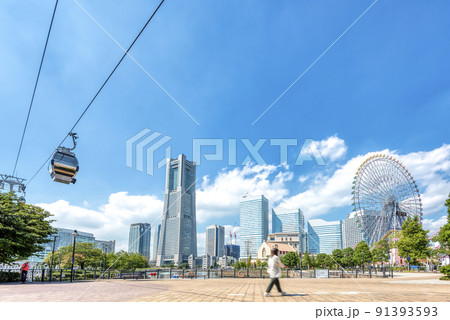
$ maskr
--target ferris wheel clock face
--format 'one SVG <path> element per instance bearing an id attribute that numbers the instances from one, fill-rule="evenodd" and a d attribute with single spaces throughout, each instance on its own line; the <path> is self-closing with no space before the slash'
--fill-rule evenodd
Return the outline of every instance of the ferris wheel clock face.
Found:
<path id="1" fill-rule="evenodd" d="M 397 160 L 391 156 L 381 154 L 377 154 L 366 159 L 360 166 L 357 171 L 353 181 L 352 191 L 353 201 L 353 209 L 358 220 L 358 225 L 363 233 L 366 242 L 371 245 L 387 236 L 390 232 L 401 229 L 403 222 L 409 217 L 419 216 L 420 223 L 422 218 L 422 204 L 418 188 L 410 172 Z"/>

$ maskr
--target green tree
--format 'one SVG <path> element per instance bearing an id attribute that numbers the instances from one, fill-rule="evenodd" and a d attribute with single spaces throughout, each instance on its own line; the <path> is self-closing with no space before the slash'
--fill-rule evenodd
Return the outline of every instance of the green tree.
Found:
<path id="1" fill-rule="evenodd" d="M 343 253 L 341 249 L 334 249 L 332 253 L 332 257 L 334 261 L 333 262 L 336 266 L 337 267 L 342 264 Z"/>
<path id="2" fill-rule="evenodd" d="M 178 266 L 182 269 L 186 269 L 189 268 L 189 264 L 186 262 L 183 263 L 179 265 L 181 266 Z"/>
<path id="3" fill-rule="evenodd" d="M 239 261 L 236 261 L 234 265 L 235 270 L 236 269 L 239 269 L 241 264 L 240 263 Z"/>
<path id="4" fill-rule="evenodd" d="M 335 263 L 333 259 L 332 255 L 328 255 L 328 253 L 325 258 L 324 265 L 328 268 L 333 268 L 335 267 Z"/>
<path id="5" fill-rule="evenodd" d="M 302 261 L 302 266 L 307 267 L 309 269 L 312 264 L 311 261 L 311 257 L 308 252 L 307 250 L 303 256 Z"/>
<path id="6" fill-rule="evenodd" d="M 440 245 L 438 252 L 445 255 L 450 256 L 450 193 L 446 201 L 445 205 L 447 208 L 447 222 L 445 225 L 441 227 L 439 232 L 434 238 L 433 236 L 433 241 L 438 241 Z"/>
<path id="7" fill-rule="evenodd" d="M 417 264 L 418 260 L 426 258 L 431 255 L 430 254 L 431 249 L 427 246 L 429 242 L 427 236 L 428 230 L 424 230 L 417 215 L 412 218 L 409 216 L 403 224 L 401 233 L 400 238 L 397 243 L 397 246 L 399 251 L 399 255 L 405 257 L 411 257 L 411 264 Z"/>
<path id="8" fill-rule="evenodd" d="M 370 250 L 369 247 L 365 241 L 360 241 L 362 242 L 359 242 L 354 251 L 353 255 L 353 259 L 358 266 L 362 266 L 368 262 L 372 260 L 372 255 Z"/>
<path id="9" fill-rule="evenodd" d="M 52 214 L 37 206 L 22 203 L 16 195 L 12 193 L 0 193 L 0 263 L 4 263 L 8 264 L 17 260 L 26 259 L 36 253 L 44 250 L 43 244 L 50 242 L 49 236 L 57 232 L 50 225 L 53 220 L 47 220 Z"/>
<path id="10" fill-rule="evenodd" d="M 288 252 L 283 256 L 282 255 L 281 260 L 284 265 L 290 268 L 294 268 L 298 266 L 300 263 L 300 258 L 297 252 Z"/>
<path id="11" fill-rule="evenodd" d="M 317 264 L 316 257 L 314 254 L 310 256 L 310 263 L 312 267 L 317 267 Z"/>
<path id="12" fill-rule="evenodd" d="M 256 267 L 259 268 L 261 267 L 262 263 L 260 259 L 257 259 L 256 262 Z"/>
<path id="13" fill-rule="evenodd" d="M 97 248 L 94 243 L 76 243 L 75 250 L 74 262 L 74 266 L 83 269 L 90 267 L 94 268 L 99 266 L 104 263 L 104 256 L 102 253 L 101 249 Z M 55 252 L 55 257 L 59 257 L 60 266 L 63 268 L 70 268 L 72 259 L 73 245 L 68 245 L 70 246 L 63 247 L 56 251 Z M 46 265 L 50 265 L 52 253 L 50 252 L 44 259 L 43 261 Z M 53 262 L 56 264 L 56 261 Z"/>
<path id="14" fill-rule="evenodd" d="M 343 249 L 342 254 L 341 263 L 343 267 L 353 267 L 354 265 L 354 260 L 353 258 L 354 252 L 353 248 L 349 247 Z"/>
<path id="15" fill-rule="evenodd" d="M 380 262 L 385 263 L 383 262 L 388 262 L 389 259 L 388 242 L 386 239 L 383 239 L 374 244 L 374 246 L 372 249 L 372 257 L 374 262 Z"/>
<path id="16" fill-rule="evenodd" d="M 268 267 L 268 263 L 265 261 L 263 262 L 262 263 L 262 268 L 267 268 Z"/>
<path id="17" fill-rule="evenodd" d="M 317 267 L 324 268 L 325 266 L 325 260 L 327 255 L 324 253 L 319 253 L 316 258 L 316 261 Z"/>
<path id="18" fill-rule="evenodd" d="M 252 259 L 251 255 L 250 255 L 247 260 L 246 267 L 250 268 L 252 265 L 251 261 Z"/>

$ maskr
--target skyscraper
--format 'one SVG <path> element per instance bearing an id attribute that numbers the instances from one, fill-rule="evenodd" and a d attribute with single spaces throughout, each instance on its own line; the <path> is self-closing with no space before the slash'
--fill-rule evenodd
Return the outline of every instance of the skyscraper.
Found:
<path id="1" fill-rule="evenodd" d="M 184 262 L 188 262 L 188 257 L 192 254 L 197 257 L 196 209 L 196 199 L 195 195 L 196 181 L 196 166 L 195 162 L 188 161 L 185 155 L 181 154 L 178 158 L 172 159 L 168 158 L 166 166 L 166 181 L 164 205 L 162 219 L 160 237 L 156 262 L 157 266 L 173 263 L 178 265 Z"/>
<path id="2" fill-rule="evenodd" d="M 153 247 L 152 256 L 152 260 L 156 261 L 158 249 L 159 240 L 160 238 L 161 224 L 159 224 L 153 232 Z"/>
<path id="3" fill-rule="evenodd" d="M 328 222 L 321 219 L 314 219 L 308 221 L 308 237 L 309 253 L 322 253 L 331 254 L 334 249 L 342 249 L 342 226 L 341 221 L 334 221 Z"/>
<path id="4" fill-rule="evenodd" d="M 360 224 L 356 216 L 356 212 L 351 212 L 347 217 L 347 218 L 342 221 L 342 230 L 343 244 L 343 248 L 352 247 L 356 246 L 359 242 L 364 240 L 364 236 L 361 230 L 358 226 Z"/>
<path id="5" fill-rule="evenodd" d="M 241 258 L 247 258 L 250 256 L 256 258 L 259 247 L 266 239 L 269 233 L 268 222 L 268 208 L 269 204 L 267 199 L 263 195 L 251 196 L 246 194 L 241 197 L 240 206 L 240 246 L 241 250 L 240 254 Z"/>
<path id="6" fill-rule="evenodd" d="M 129 239 L 128 252 L 139 253 L 146 257 L 148 262 L 150 259 L 150 255 L 151 233 L 151 225 L 148 223 L 135 223 L 130 225 Z"/>
<path id="7" fill-rule="evenodd" d="M 226 244 L 224 247 L 225 252 L 224 253 L 225 256 L 229 256 L 234 257 L 237 261 L 240 257 L 240 246 L 238 245 L 230 244 Z"/>
<path id="8" fill-rule="evenodd" d="M 225 230 L 224 226 L 215 225 L 211 225 L 206 228 L 206 254 L 212 257 L 222 257 L 224 254 Z"/>
<path id="9" fill-rule="evenodd" d="M 272 209 L 272 233 L 299 233 L 299 251 L 304 253 L 303 249 L 304 245 L 303 246 L 304 239 L 303 235 L 305 234 L 305 222 L 303 212 L 299 209 L 286 209 L 281 207 L 277 207 Z"/>

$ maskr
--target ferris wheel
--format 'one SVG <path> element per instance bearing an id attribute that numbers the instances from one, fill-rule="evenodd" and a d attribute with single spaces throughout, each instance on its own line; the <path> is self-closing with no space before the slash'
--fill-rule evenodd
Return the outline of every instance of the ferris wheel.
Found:
<path id="1" fill-rule="evenodd" d="M 358 226 L 364 234 L 365 241 L 370 245 L 382 239 L 390 233 L 396 230 L 400 230 L 404 221 L 409 217 L 419 216 L 420 223 L 422 220 L 422 204 L 418 188 L 410 172 L 397 160 L 391 156 L 380 154 L 376 154 L 366 159 L 360 166 L 357 171 L 353 181 L 352 191 L 353 201 L 353 209 L 358 221 Z"/>

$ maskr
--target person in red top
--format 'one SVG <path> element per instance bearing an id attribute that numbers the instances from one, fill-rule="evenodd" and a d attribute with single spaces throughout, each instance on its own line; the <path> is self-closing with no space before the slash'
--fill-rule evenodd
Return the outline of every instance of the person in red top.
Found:
<path id="1" fill-rule="evenodd" d="M 21 270 L 21 282 L 24 283 L 25 283 L 27 276 L 27 275 L 29 268 L 29 263 L 27 260 L 22 266 L 20 272 Z"/>

